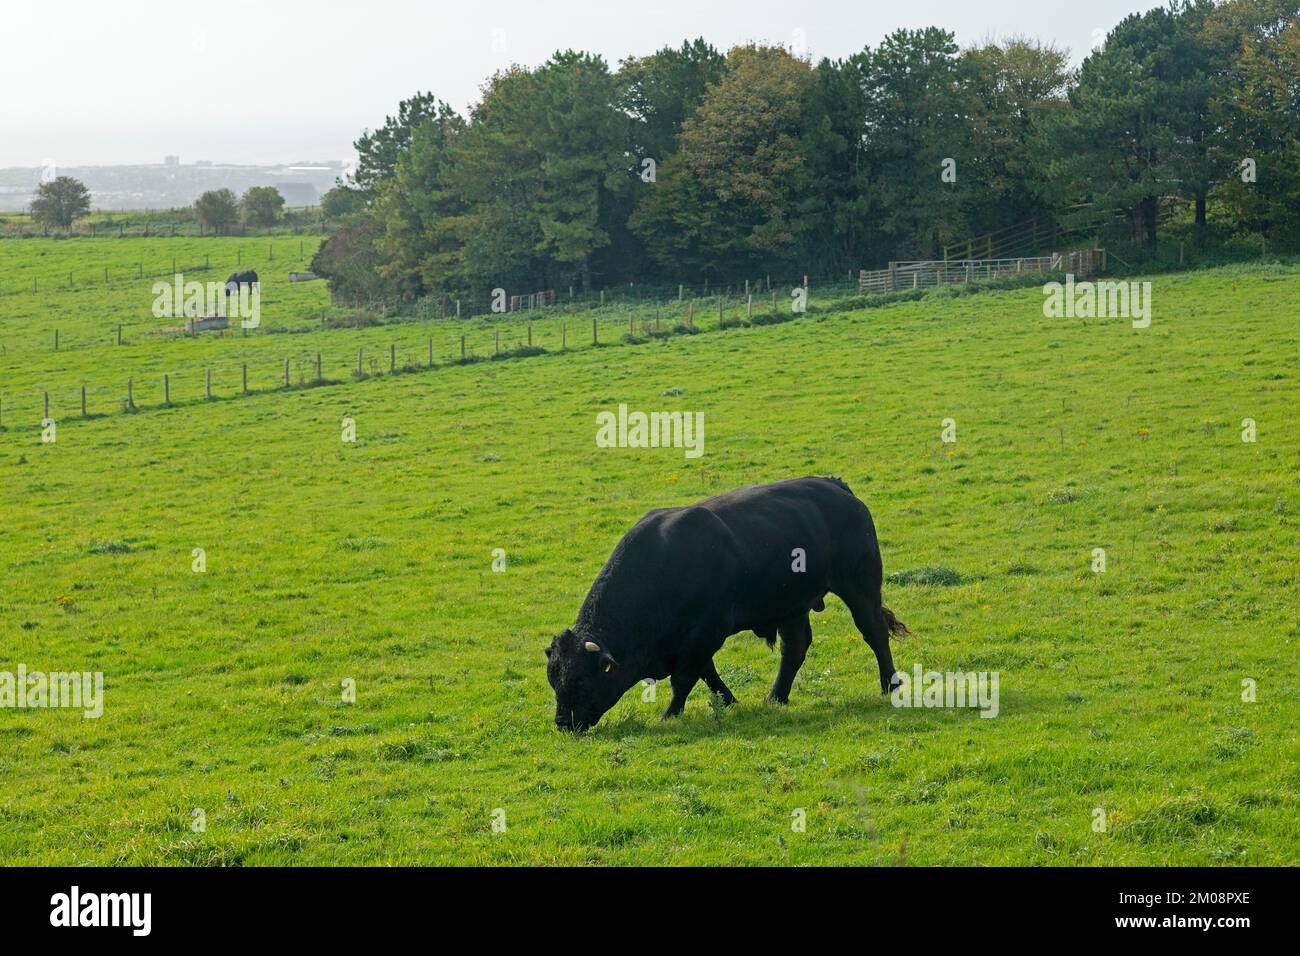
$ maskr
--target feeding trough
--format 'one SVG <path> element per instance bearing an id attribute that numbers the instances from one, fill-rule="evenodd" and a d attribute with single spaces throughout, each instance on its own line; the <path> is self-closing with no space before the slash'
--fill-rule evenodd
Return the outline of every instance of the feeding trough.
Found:
<path id="1" fill-rule="evenodd" d="M 186 323 L 185 330 L 190 333 L 218 329 L 224 329 L 229 327 L 229 320 L 227 316 L 211 315 L 191 319 Z"/>

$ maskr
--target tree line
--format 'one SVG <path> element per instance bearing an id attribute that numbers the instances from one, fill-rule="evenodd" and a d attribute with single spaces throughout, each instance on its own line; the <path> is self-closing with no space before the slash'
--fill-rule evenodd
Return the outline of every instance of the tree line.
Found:
<path id="1" fill-rule="evenodd" d="M 592 53 L 561 51 L 537 68 L 511 67 L 492 76 L 466 118 L 430 93 L 418 93 L 356 142 L 358 169 L 321 201 L 324 214 L 340 223 L 312 265 L 345 298 L 479 297 L 495 287 L 522 291 L 686 279 L 714 281 L 815 270 L 827 275 L 897 259 L 937 257 L 946 244 L 1036 220 L 1048 230 L 1079 206 L 1121 215 L 1131 242 L 1154 248 L 1163 204 L 1185 200 L 1198 242 L 1234 234 L 1261 236 L 1283 245 L 1300 243 L 1300 23 L 1297 0 L 1180 0 L 1121 21 L 1074 72 L 1063 50 L 1024 37 L 959 50 L 951 33 L 935 28 L 900 30 L 849 58 L 812 63 L 776 46 L 745 45 L 723 54 L 702 39 L 621 61 L 616 71 Z M 194 204 L 199 221 L 214 232 L 277 221 L 285 201 L 273 187 L 257 187 L 238 199 L 228 189 L 207 192 Z M 30 211 L 38 222 L 63 229 L 89 212 L 89 193 L 77 180 L 61 177 L 42 185 Z"/>

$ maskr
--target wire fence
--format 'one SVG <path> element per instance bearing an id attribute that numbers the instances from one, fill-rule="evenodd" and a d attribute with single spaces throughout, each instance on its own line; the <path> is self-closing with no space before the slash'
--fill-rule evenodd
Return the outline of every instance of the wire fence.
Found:
<path id="1" fill-rule="evenodd" d="M 990 280 L 1037 272 L 1066 271 L 1082 276 L 1105 269 L 1105 249 L 1085 249 L 1039 256 L 1011 258 L 902 261 L 892 262 L 883 270 L 863 270 L 859 273 L 858 288 L 863 293 L 895 291 Z"/>
<path id="2" fill-rule="evenodd" d="M 189 209 L 167 210 L 135 210 L 118 213 L 96 213 L 65 228 L 53 227 L 36 222 L 26 214 L 0 214 L 0 237 L 17 239 L 221 237 L 246 237 L 318 234 L 325 230 L 328 223 L 319 207 L 285 207 L 283 220 L 271 225 L 233 223 L 218 229 L 207 226 Z"/>
<path id="3" fill-rule="evenodd" d="M 674 337 L 792 321 L 806 312 L 820 312 L 834 306 L 834 301 L 802 309 L 793 298 L 787 302 L 773 292 L 766 297 L 718 295 L 709 300 L 684 299 L 680 302 L 641 303 L 640 309 L 595 308 L 587 315 L 552 307 L 543 314 L 509 316 L 492 325 L 483 324 L 449 333 L 395 334 L 385 346 L 371 342 L 347 349 L 291 348 L 271 359 L 264 354 L 247 361 L 198 364 L 176 370 L 129 373 L 113 384 L 84 382 L 20 393 L 17 399 L 0 394 L 0 430 L 12 430 L 158 408 L 179 407 L 297 389 L 318 387 L 482 362 L 602 348 L 614 345 L 641 345 Z M 837 292 L 853 288 L 842 282 Z"/>
<path id="4" fill-rule="evenodd" d="M 638 321 L 661 320 L 676 308 L 688 316 L 733 308 L 744 310 L 745 314 L 768 313 L 793 303 L 795 296 L 842 297 L 857 292 L 857 280 L 848 272 L 842 278 L 803 276 L 774 281 L 770 277 L 721 285 L 703 280 L 694 289 L 683 283 L 631 283 L 583 292 L 576 288 L 510 296 L 485 294 L 462 299 L 447 295 L 402 301 L 379 299 L 299 311 L 299 321 L 285 325 L 262 324 L 252 333 L 256 336 L 444 321 L 488 319 L 498 321 L 573 316 L 610 309 Z M 179 274 L 196 274 L 220 285 L 231 262 L 222 265 L 208 256 L 187 265 L 175 258 L 103 267 L 101 273 L 71 272 L 64 278 L 33 278 L 31 286 L 19 281 L 7 288 L 0 282 L 0 296 L 49 290 L 67 293 L 134 282 L 173 278 Z M 84 323 L 69 331 L 55 326 L 45 330 L 45 344 L 30 344 L 28 348 L 74 351 L 139 343 L 141 335 L 155 336 L 167 331 L 146 305 L 154 300 L 152 292 L 141 300 L 140 319 L 96 324 L 88 335 Z M 269 243 L 265 249 L 255 246 L 236 249 L 235 270 L 251 265 L 300 264 L 307 262 L 304 248 L 297 246 L 298 259 Z M 206 316 L 187 313 L 177 317 L 178 330 L 190 331 L 188 323 Z M 248 337 L 249 331 L 233 321 L 228 334 Z M 310 274 L 289 270 L 290 281 L 316 278 Z M 0 354 L 7 353 L 9 343 L 0 342 Z M 263 277 L 263 307 L 267 304 Z"/>
<path id="5" fill-rule="evenodd" d="M 585 291 L 571 285 L 564 289 L 549 288 L 520 293 L 500 289 L 500 294 L 486 293 L 443 294 L 404 300 L 377 297 L 334 300 L 334 306 L 367 312 L 386 319 L 395 315 L 407 314 L 423 320 L 554 312 L 577 312 L 609 307 L 670 307 L 674 303 L 683 308 L 702 308 L 722 300 L 752 300 L 759 309 L 764 302 L 789 302 L 800 289 L 804 295 L 850 295 L 858 290 L 858 274 L 851 269 L 833 276 L 808 274 L 774 279 L 769 275 L 723 282 L 701 279 L 692 283 L 651 281 L 593 287 Z"/>

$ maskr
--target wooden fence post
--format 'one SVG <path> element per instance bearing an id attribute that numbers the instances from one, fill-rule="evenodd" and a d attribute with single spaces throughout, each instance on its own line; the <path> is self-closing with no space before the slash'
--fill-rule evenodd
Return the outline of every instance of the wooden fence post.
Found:
<path id="1" fill-rule="evenodd" d="M 319 350 L 316 355 L 316 381 L 318 382 L 322 381 L 321 355 Z"/>
<path id="2" fill-rule="evenodd" d="M 48 420 L 49 418 L 49 400 L 48 391 L 44 391 L 44 410 L 43 421 Z"/>
<path id="3" fill-rule="evenodd" d="M 86 396 L 86 387 L 83 383 L 81 387 L 81 408 L 82 418 L 87 417 Z"/>
<path id="4" fill-rule="evenodd" d="M 357 372 L 359 377 L 364 375 L 363 366 L 363 351 L 360 347 L 358 350 L 358 355 Z"/>
<path id="5" fill-rule="evenodd" d="M 462 362 L 466 357 L 466 337 L 463 333 L 460 338 L 460 354 Z"/>
<path id="6" fill-rule="evenodd" d="M 593 345 L 598 344 L 597 320 L 594 315 L 592 319 L 593 339 Z"/>
<path id="7" fill-rule="evenodd" d="M 428 343 L 428 367 L 433 368 L 433 342 L 432 338 L 429 338 Z"/>
<path id="8" fill-rule="evenodd" d="M 290 360 L 287 356 L 284 361 L 284 384 L 286 388 L 290 386 L 290 380 L 289 376 L 290 372 Z"/>
<path id="9" fill-rule="evenodd" d="M 207 368 L 205 371 L 205 397 L 210 400 L 212 396 L 211 393 L 211 368 Z"/>
<path id="10" fill-rule="evenodd" d="M 561 326 L 562 340 L 562 344 L 561 349 L 562 351 L 566 350 L 566 343 L 567 339 L 566 330 L 566 326 L 563 322 Z"/>
<path id="11" fill-rule="evenodd" d="M 169 375 L 165 374 L 164 377 L 164 405 L 170 405 Z"/>
<path id="12" fill-rule="evenodd" d="M 246 363 L 242 365 L 242 390 L 244 395 L 248 395 L 248 386 L 247 365 Z"/>
<path id="13" fill-rule="evenodd" d="M 390 374 L 395 372 L 395 344 L 390 344 Z"/>
<path id="14" fill-rule="evenodd" d="M 127 405 L 128 409 L 134 409 L 133 394 L 133 380 L 129 378 L 128 381 L 128 400 Z"/>
<path id="15" fill-rule="evenodd" d="M 59 347 L 59 333 L 56 328 L 54 331 L 54 351 L 58 351 Z"/>

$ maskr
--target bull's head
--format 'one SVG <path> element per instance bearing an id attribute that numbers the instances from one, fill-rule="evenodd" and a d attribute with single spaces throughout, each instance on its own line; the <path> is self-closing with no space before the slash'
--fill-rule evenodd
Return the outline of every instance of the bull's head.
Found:
<path id="1" fill-rule="evenodd" d="M 563 633 L 555 637 L 546 651 L 548 680 L 556 694 L 556 724 L 559 729 L 581 731 L 594 726 L 631 685 L 611 654 L 592 641 L 583 639 L 567 628 Z"/>

